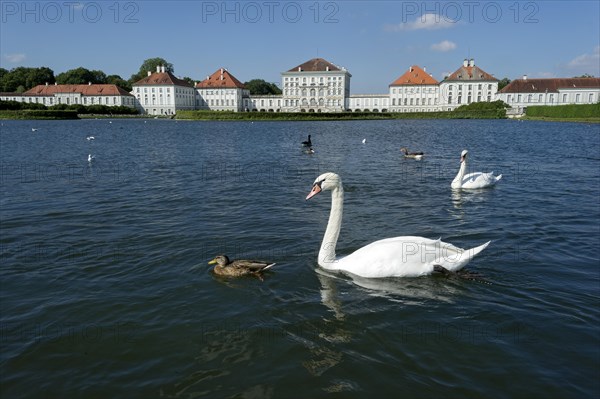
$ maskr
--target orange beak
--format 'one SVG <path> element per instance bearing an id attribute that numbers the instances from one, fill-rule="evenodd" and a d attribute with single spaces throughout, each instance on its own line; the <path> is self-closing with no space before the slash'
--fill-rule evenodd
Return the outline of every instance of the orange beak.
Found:
<path id="1" fill-rule="evenodd" d="M 316 195 L 322 191 L 320 185 L 318 184 L 314 184 L 311 191 L 310 192 L 307 196 L 306 199 L 307 200 L 311 198 Z"/>

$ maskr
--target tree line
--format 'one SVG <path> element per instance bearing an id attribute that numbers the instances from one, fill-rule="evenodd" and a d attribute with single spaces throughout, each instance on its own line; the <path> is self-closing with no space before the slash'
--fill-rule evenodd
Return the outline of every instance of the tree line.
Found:
<path id="1" fill-rule="evenodd" d="M 118 75 L 106 75 L 102 70 L 92 70 L 82 67 L 75 68 L 55 75 L 54 71 L 47 67 L 34 68 L 30 67 L 17 67 L 11 70 L 0 68 L 0 92 L 13 92 L 22 93 L 38 85 L 51 84 L 114 84 L 129 92 L 133 90 L 131 85 L 147 76 L 147 71 L 155 71 L 157 66 L 164 66 L 166 71 L 174 73 L 173 64 L 160 57 L 146 59 L 142 64 L 137 73 L 133 74 L 127 80 Z M 281 90 L 273 83 L 267 82 L 261 79 L 254 79 L 245 83 L 251 94 L 259 95 L 270 94 L 281 94 Z M 197 82 L 189 77 L 181 78 L 193 85 Z"/>

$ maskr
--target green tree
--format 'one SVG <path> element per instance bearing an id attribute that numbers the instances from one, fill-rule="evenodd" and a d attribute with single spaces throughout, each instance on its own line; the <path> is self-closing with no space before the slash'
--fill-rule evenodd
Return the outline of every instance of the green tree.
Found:
<path id="1" fill-rule="evenodd" d="M 174 73 L 174 69 L 173 65 L 162 58 L 157 57 L 155 58 L 150 58 L 145 60 L 140 67 L 139 71 L 135 74 L 130 77 L 129 82 L 132 84 L 142 79 L 147 76 L 148 71 L 152 72 L 156 71 L 157 66 L 164 66 L 166 72 Z"/>
<path id="2" fill-rule="evenodd" d="M 16 91 L 21 92 L 32 88 L 38 85 L 47 83 L 52 84 L 55 82 L 54 72 L 50 68 L 44 67 L 36 68 L 22 67 L 18 67 L 8 71 L 4 69 L 0 72 L 0 91 L 8 92 L 12 92 Z"/>
<path id="3" fill-rule="evenodd" d="M 256 95 L 262 95 L 281 94 L 282 92 L 274 83 L 270 83 L 265 81 L 261 79 L 253 79 L 244 83 L 244 84 L 251 94 Z"/>
<path id="4" fill-rule="evenodd" d="M 132 88 L 131 84 L 127 81 L 123 79 L 118 75 L 110 75 L 106 77 L 106 83 L 110 84 L 114 84 L 120 87 L 129 92 L 131 92 Z"/>
<path id="5" fill-rule="evenodd" d="M 102 84 L 106 83 L 107 79 L 106 75 L 104 72 L 97 70 L 89 70 L 80 66 L 79 68 L 69 70 L 60 74 L 56 76 L 56 82 L 60 84 L 86 84 L 90 83 L 95 84 Z"/>
<path id="6" fill-rule="evenodd" d="M 504 78 L 498 82 L 498 91 L 499 91 L 508 85 L 511 81 L 511 80 L 505 77 L 506 78 Z"/>
<path id="7" fill-rule="evenodd" d="M 181 79 L 189 83 L 193 86 L 195 86 L 196 82 L 195 80 L 189 77 L 184 77 Z"/>
<path id="8" fill-rule="evenodd" d="M 595 76 L 588 73 L 585 73 L 585 74 L 578 76 L 574 76 L 574 78 L 594 78 Z"/>

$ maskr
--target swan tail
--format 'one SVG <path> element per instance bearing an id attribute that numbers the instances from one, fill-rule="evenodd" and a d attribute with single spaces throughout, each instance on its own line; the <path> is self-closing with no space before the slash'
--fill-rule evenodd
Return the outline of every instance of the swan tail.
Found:
<path id="1" fill-rule="evenodd" d="M 478 254 L 486 248 L 491 242 L 492 241 L 489 241 L 479 246 L 465 251 L 468 254 L 469 260 L 476 256 Z"/>
<path id="2" fill-rule="evenodd" d="M 502 178 L 502 174 L 499 175 L 495 177 L 496 182 L 500 180 Z"/>
<path id="3" fill-rule="evenodd" d="M 489 245 L 491 241 L 489 241 L 481 245 L 470 249 L 464 250 L 454 247 L 455 251 L 452 254 L 449 246 L 446 254 L 443 258 L 437 260 L 436 264 L 441 266 L 445 268 L 450 271 L 455 272 L 460 270 L 466 266 L 473 258 L 481 252 Z"/>

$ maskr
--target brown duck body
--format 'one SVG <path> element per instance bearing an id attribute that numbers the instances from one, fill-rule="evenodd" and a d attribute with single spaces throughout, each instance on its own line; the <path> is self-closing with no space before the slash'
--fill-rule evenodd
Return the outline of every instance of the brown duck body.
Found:
<path id="1" fill-rule="evenodd" d="M 209 264 L 216 264 L 213 270 L 215 274 L 222 276 L 235 277 L 250 275 L 258 275 L 276 264 L 274 263 L 252 260 L 236 260 L 232 261 L 225 255 L 219 255 L 209 262 Z"/>

